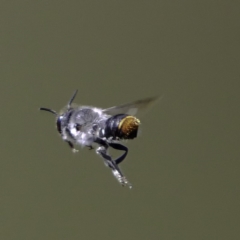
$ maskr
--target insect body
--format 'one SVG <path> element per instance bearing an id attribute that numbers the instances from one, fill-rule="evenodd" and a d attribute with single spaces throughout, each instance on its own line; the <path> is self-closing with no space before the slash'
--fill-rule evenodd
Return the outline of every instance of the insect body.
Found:
<path id="1" fill-rule="evenodd" d="M 48 108 L 40 108 L 40 110 L 44 110 L 52 113 L 56 115 L 56 123 L 58 131 L 64 141 L 66 141 L 73 151 L 76 152 L 74 145 L 80 145 L 88 147 L 92 149 L 95 142 L 98 146 L 96 149 L 96 153 L 100 155 L 104 160 L 105 164 L 112 170 L 113 174 L 122 186 L 128 185 L 130 187 L 132 186 L 121 171 L 118 165 L 124 160 L 128 152 L 128 148 L 120 143 L 121 140 L 126 139 L 132 139 L 136 138 L 140 122 L 135 116 L 138 111 L 147 107 L 153 103 L 158 98 L 150 98 L 119 106 L 106 109 L 102 109 L 94 107 L 84 106 L 73 106 L 72 103 L 78 91 L 75 91 L 66 108 L 59 114 L 55 111 Z M 108 153 L 108 149 L 111 148 L 125 152 L 120 157 L 113 159 Z"/>

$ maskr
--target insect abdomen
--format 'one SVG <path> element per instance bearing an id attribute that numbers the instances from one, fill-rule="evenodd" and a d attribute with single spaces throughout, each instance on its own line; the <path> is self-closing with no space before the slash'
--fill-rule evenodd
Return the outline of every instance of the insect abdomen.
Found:
<path id="1" fill-rule="evenodd" d="M 118 139 L 116 138 L 123 139 L 133 139 L 137 137 L 138 128 L 140 124 L 140 122 L 136 117 L 124 114 L 119 114 L 109 118 L 106 122 L 105 131 L 105 137 L 108 138 L 113 137 L 113 139 Z"/>

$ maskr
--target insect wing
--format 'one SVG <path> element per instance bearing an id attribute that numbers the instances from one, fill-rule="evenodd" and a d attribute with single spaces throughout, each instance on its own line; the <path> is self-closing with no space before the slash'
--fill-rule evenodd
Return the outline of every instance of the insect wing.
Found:
<path id="1" fill-rule="evenodd" d="M 142 114 L 147 110 L 159 100 L 159 97 L 151 97 L 153 98 L 148 98 L 136 101 L 131 103 L 125 104 L 118 106 L 111 107 L 103 110 L 103 113 L 114 116 L 114 115 L 121 114 L 127 114 L 133 116 Z"/>

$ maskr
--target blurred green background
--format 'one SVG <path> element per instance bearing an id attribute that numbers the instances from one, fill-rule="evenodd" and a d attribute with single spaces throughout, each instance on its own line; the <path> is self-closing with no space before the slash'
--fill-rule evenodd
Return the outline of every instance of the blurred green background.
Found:
<path id="1" fill-rule="evenodd" d="M 114 1 L 2 1 L 0 11 L 0 83 L 1 113 L 0 208 L 0 240 L 33 240 L 121 239 L 213 240 L 240 239 L 240 202 L 239 185 L 240 181 L 239 120 L 240 33 L 239 1 Z M 38 111 L 38 107 L 49 107 L 58 111 L 66 104 L 75 89 L 80 89 L 75 103 L 100 106 L 104 108 L 151 96 L 164 95 L 163 99 L 142 118 L 142 128 L 140 138 L 126 143 L 130 150 L 126 161 L 121 164 L 121 168 L 133 185 L 133 189 L 122 188 L 104 165 L 102 159 L 93 152 L 85 149 L 74 155 L 57 134 L 53 115 Z"/>

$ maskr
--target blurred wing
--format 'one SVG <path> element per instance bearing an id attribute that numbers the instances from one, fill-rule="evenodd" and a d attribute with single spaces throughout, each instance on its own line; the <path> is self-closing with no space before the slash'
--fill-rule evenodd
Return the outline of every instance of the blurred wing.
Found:
<path id="1" fill-rule="evenodd" d="M 142 114 L 158 101 L 161 98 L 157 97 L 151 97 L 153 98 L 148 98 L 141 100 L 136 101 L 131 103 L 125 104 L 118 106 L 116 106 L 109 108 L 103 110 L 103 113 L 105 113 L 109 115 L 126 114 L 134 116 L 137 115 Z"/>

